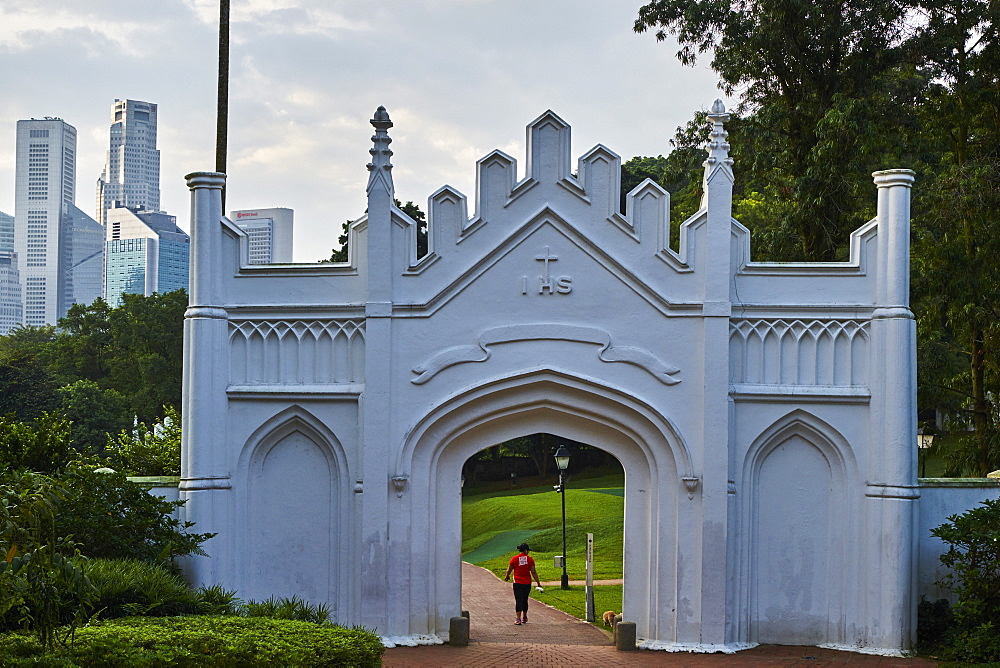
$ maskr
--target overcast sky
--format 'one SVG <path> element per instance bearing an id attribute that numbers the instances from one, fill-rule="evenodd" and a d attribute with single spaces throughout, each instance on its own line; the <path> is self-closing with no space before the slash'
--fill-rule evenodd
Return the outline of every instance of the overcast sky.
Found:
<path id="1" fill-rule="evenodd" d="M 427 196 L 446 183 L 473 197 L 475 161 L 497 147 L 517 158 L 523 176 L 525 125 L 550 108 L 573 127 L 573 160 L 599 142 L 623 156 L 668 154 L 675 129 L 721 96 L 714 73 L 702 61 L 697 68 L 682 67 L 675 58 L 676 44 L 631 31 L 641 0 L 232 0 L 228 209 L 286 206 L 295 209 L 295 261 L 312 262 L 329 255 L 344 221 L 364 212 L 371 129 L 368 121 L 378 105 L 385 105 L 393 121 L 394 176 L 397 198 L 426 205 Z M 161 162 L 161 206 L 188 230 L 189 198 L 183 178 L 188 172 L 214 170 L 218 0 L 0 0 L 0 210 L 13 214 L 16 120 L 57 115 L 78 129 L 77 206 L 94 216 L 95 184 L 104 164 L 111 104 L 118 97 L 158 103 Z"/>

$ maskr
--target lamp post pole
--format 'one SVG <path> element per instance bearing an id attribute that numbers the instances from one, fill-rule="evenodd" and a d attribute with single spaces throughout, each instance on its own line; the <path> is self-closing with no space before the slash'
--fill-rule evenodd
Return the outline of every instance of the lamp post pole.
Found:
<path id="1" fill-rule="evenodd" d="M 568 466 L 569 458 L 569 453 L 564 445 L 560 445 L 555 454 L 555 458 L 559 472 L 559 490 L 562 497 L 562 540 L 563 538 L 561 589 L 565 590 L 569 590 L 569 581 L 567 572 L 566 555 L 567 550 L 566 531 L 566 502 L 564 480 L 564 472 Z"/>

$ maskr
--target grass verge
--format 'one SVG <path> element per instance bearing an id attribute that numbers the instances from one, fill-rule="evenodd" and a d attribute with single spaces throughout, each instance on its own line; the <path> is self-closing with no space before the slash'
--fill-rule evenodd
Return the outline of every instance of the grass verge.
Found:
<path id="1" fill-rule="evenodd" d="M 562 554 L 561 497 L 548 484 L 467 495 L 463 499 L 463 559 L 488 569 L 502 577 L 521 537 L 528 534 L 539 577 L 543 581 L 559 580 L 563 570 L 554 566 L 553 557 Z M 594 533 L 594 579 L 621 579 L 623 566 L 624 474 L 614 474 L 596 478 L 576 479 L 567 483 L 566 498 L 567 532 L 567 572 L 571 580 L 585 579 L 586 533 Z M 585 586 L 571 586 L 570 591 L 548 586 L 542 594 L 532 591 L 532 598 L 585 619 Z M 621 611 L 622 585 L 595 586 L 595 612 L 598 618 L 606 610 Z"/>

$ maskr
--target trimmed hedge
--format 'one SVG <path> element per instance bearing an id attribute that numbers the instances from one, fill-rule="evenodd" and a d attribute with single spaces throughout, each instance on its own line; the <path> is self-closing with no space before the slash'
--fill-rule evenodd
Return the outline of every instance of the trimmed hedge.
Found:
<path id="1" fill-rule="evenodd" d="M 33 636 L 19 633 L 0 635 L 0 666 L 39 666 L 149 668 L 160 666 L 342 666 L 379 667 L 384 648 L 378 636 L 361 628 L 350 629 L 289 620 L 219 616 L 193 616 L 160 618 L 136 617 L 105 621 L 79 628 L 72 644 L 46 652 Z"/>

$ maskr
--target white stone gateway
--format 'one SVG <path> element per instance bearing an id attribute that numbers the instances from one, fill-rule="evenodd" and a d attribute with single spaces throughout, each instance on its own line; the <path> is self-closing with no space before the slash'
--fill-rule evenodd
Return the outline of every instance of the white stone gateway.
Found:
<path id="1" fill-rule="evenodd" d="M 222 173 L 189 174 L 193 200 L 191 294 L 185 323 L 184 436 L 181 497 L 198 530 L 218 532 L 188 569 L 194 582 L 236 588 L 241 597 L 297 596 L 329 605 L 337 623 L 372 627 L 384 636 L 448 637 L 449 619 L 461 613 L 460 469 L 472 453 L 510 438 L 543 431 L 591 444 L 616 455 L 626 471 L 623 614 L 650 648 L 728 652 L 758 643 L 828 645 L 891 653 L 911 647 L 915 629 L 915 326 L 908 304 L 910 170 L 876 172 L 877 217 L 852 234 L 850 261 L 825 264 L 751 262 L 749 232 L 731 216 L 733 174 L 723 105 L 715 103 L 701 210 L 681 226 L 679 249 L 669 245 L 668 193 L 649 179 L 628 193 L 626 213 L 620 214 L 620 157 L 600 144 L 571 165 L 570 126 L 550 111 L 528 125 L 526 174 L 519 181 L 516 160 L 497 150 L 479 160 L 473 215 L 464 195 L 447 186 L 429 196 L 429 253 L 417 257 L 415 223 L 394 205 L 388 113 L 375 113 L 367 214 L 350 227 L 350 261 L 344 264 L 250 265 L 246 237 L 221 211 Z"/>

